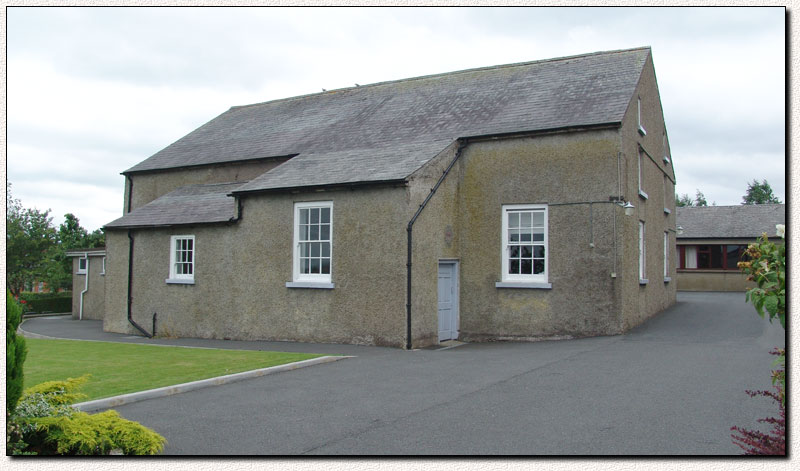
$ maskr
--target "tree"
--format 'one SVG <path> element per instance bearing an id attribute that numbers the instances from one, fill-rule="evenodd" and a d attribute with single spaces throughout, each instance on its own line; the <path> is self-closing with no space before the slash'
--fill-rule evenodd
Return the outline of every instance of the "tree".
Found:
<path id="1" fill-rule="evenodd" d="M 679 196 L 676 193 L 675 198 L 675 202 L 677 207 L 691 207 L 693 206 L 698 207 L 707 206 L 707 202 L 703 193 L 697 188 L 695 199 L 692 199 L 689 195 L 685 193 Z"/>
<path id="2" fill-rule="evenodd" d="M 697 207 L 703 207 L 707 206 L 707 202 L 703 193 L 698 189 L 696 190 L 695 205 Z"/>
<path id="3" fill-rule="evenodd" d="M 743 200 L 741 204 L 782 204 L 781 200 L 774 195 L 771 187 L 765 178 L 761 183 L 754 179 L 752 183 L 748 183 L 747 193 L 743 196 Z"/>
<path id="4" fill-rule="evenodd" d="M 675 202 L 677 207 L 682 207 L 693 206 L 693 201 L 689 196 L 688 194 L 684 194 L 679 197 L 676 193 L 675 198 Z"/>
<path id="5" fill-rule="evenodd" d="M 20 202 L 11 196 L 9 184 L 7 198 L 8 210 L 7 217 L 6 236 L 7 284 L 11 292 L 17 297 L 27 283 L 31 283 L 48 277 L 48 271 L 52 269 L 53 257 L 58 235 L 53 227 L 49 209 L 43 212 L 36 209 L 23 208 Z"/>
<path id="6" fill-rule="evenodd" d="M 49 268 L 45 278 L 51 288 L 56 289 L 60 288 L 69 289 L 72 283 L 72 259 L 66 256 L 66 252 L 77 249 L 104 246 L 104 234 L 99 229 L 90 234 L 81 226 L 78 218 L 73 213 L 66 213 L 64 222 L 58 228 L 58 242 L 52 253 L 53 264 Z"/>

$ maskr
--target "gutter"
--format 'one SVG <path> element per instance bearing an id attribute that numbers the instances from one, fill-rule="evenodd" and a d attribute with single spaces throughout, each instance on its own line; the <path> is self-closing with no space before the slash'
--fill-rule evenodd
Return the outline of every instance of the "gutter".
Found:
<path id="1" fill-rule="evenodd" d="M 443 172 L 439 179 L 411 219 L 407 226 L 407 295 L 406 312 L 407 316 L 406 323 L 406 350 L 412 350 L 412 308 L 411 304 L 412 296 L 412 245 L 413 225 L 438 189 L 460 156 L 467 143 L 466 139 L 460 138 L 456 140 L 460 143 L 454 157 L 448 166 Z"/>
<path id="2" fill-rule="evenodd" d="M 128 322 L 143 334 L 146 338 L 152 338 L 152 335 L 147 332 L 132 319 L 132 287 L 133 265 L 134 245 L 133 230 L 128 230 L 129 246 L 129 255 L 128 278 L 127 314 Z"/>
<path id="3" fill-rule="evenodd" d="M 86 292 L 88 292 L 89 277 L 90 271 L 90 262 L 88 252 L 84 252 L 83 256 L 86 260 L 85 286 L 83 291 L 81 291 L 80 295 L 79 316 L 79 320 L 82 320 L 82 316 L 84 303 L 84 296 Z"/>

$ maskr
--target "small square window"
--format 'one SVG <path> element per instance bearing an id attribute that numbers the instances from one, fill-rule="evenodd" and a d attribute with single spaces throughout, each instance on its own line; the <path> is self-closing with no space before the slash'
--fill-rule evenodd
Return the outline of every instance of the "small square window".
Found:
<path id="1" fill-rule="evenodd" d="M 84 257 L 82 257 L 78 259 L 78 268 L 76 274 L 86 274 L 87 270 L 88 262 L 88 258 Z"/>

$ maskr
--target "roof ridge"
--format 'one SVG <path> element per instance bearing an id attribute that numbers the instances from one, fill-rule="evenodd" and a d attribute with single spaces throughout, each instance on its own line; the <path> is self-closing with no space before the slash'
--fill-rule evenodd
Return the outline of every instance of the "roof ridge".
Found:
<path id="1" fill-rule="evenodd" d="M 288 101 L 293 100 L 322 95 L 329 93 L 360 89 L 402 82 L 407 82 L 432 78 L 486 70 L 501 69 L 505 68 L 518 67 L 542 63 L 562 61 L 592 56 L 617 54 L 643 50 L 651 50 L 651 46 L 641 46 L 635 48 L 599 51 L 574 55 L 520 62 L 479 67 L 439 73 L 378 82 L 352 87 L 348 87 L 312 93 L 249 104 L 231 106 L 229 111 Z"/>

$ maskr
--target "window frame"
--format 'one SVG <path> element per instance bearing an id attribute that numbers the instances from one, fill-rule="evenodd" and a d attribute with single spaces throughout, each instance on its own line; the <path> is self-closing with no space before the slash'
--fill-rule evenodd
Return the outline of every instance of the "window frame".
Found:
<path id="1" fill-rule="evenodd" d="M 510 205 L 502 205 L 501 244 L 501 282 L 496 284 L 497 287 L 512 287 L 516 285 L 533 288 L 551 288 L 549 281 L 549 210 L 548 204 L 512 204 Z M 544 246 L 544 271 L 539 274 L 509 274 L 509 256 L 510 248 L 513 244 L 509 244 L 509 213 L 522 211 L 539 212 L 543 212 L 543 239 L 541 243 L 533 244 L 533 240 L 530 245 L 540 245 Z"/>
<path id="2" fill-rule="evenodd" d="M 85 274 L 87 273 L 88 265 L 88 256 L 83 256 L 78 258 L 78 265 L 77 269 L 76 274 Z M 81 265 L 83 261 L 83 267 L 82 269 Z"/>
<path id="3" fill-rule="evenodd" d="M 334 270 L 333 261 L 333 255 L 334 245 L 333 241 L 334 213 L 334 206 L 333 201 L 314 201 L 312 202 L 295 202 L 294 207 L 293 230 L 293 283 L 287 283 L 287 287 L 316 287 L 333 288 L 332 278 L 332 274 Z M 328 239 L 324 240 L 320 238 L 319 242 L 328 242 L 330 249 L 328 257 L 319 257 L 329 259 L 330 269 L 328 274 L 321 273 L 317 274 L 303 273 L 300 272 L 300 260 L 301 256 L 300 245 L 300 213 L 301 209 L 312 209 L 315 208 L 328 208 L 330 212 L 329 230 Z"/>
<path id="4" fill-rule="evenodd" d="M 748 260 L 742 257 L 748 245 L 746 244 L 712 244 L 688 244 L 679 246 L 678 250 L 679 254 L 678 269 L 682 270 L 691 271 L 699 270 L 704 271 L 713 271 L 724 272 L 739 271 L 738 262 Z M 728 247 L 737 247 L 738 256 L 737 261 L 733 266 L 728 266 Z M 713 247 L 718 247 L 721 253 L 720 258 L 720 267 L 710 267 L 712 258 Z M 700 255 L 707 255 L 709 262 L 708 267 L 700 266 Z M 687 263 L 687 257 L 694 256 L 694 263 Z M 701 251 L 700 247 L 708 247 Z"/>
<path id="5" fill-rule="evenodd" d="M 170 256 L 169 277 L 165 282 L 172 284 L 194 284 L 197 264 L 197 251 L 195 235 L 186 234 L 184 235 L 172 235 L 170 238 Z M 179 262 L 176 259 L 177 241 L 189 240 L 192 242 L 190 251 L 191 255 L 191 261 L 187 262 L 183 261 Z M 177 263 L 191 263 L 191 273 L 177 273 L 176 266 Z"/>
<path id="6" fill-rule="evenodd" d="M 645 221 L 640 220 L 639 223 L 639 284 L 647 284 L 648 280 L 646 276 L 646 226 Z"/>
<path id="7" fill-rule="evenodd" d="M 644 136 L 646 135 L 646 131 L 642 123 L 641 101 L 641 97 L 637 95 L 637 131 L 638 131 L 640 135 Z"/>
<path id="8" fill-rule="evenodd" d="M 105 275 L 106 267 L 106 256 L 103 256 L 102 258 L 101 271 L 100 275 Z"/>
<path id="9" fill-rule="evenodd" d="M 638 153 L 638 195 L 645 200 L 648 199 L 648 194 L 644 191 L 643 186 L 643 158 L 644 150 L 641 148 L 639 148 Z"/>
<path id="10" fill-rule="evenodd" d="M 669 274 L 670 267 L 669 262 L 669 232 L 664 230 L 664 262 L 663 260 L 664 266 L 664 271 L 663 275 L 665 283 L 671 281 Z"/>

